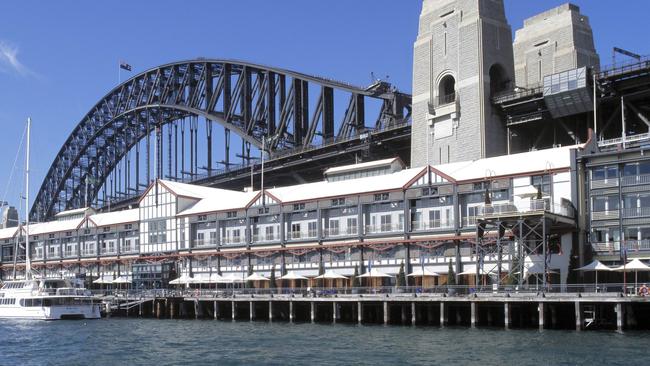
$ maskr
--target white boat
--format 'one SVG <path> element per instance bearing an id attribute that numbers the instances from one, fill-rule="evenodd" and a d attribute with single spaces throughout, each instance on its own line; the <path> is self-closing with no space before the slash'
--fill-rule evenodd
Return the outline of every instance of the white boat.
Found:
<path id="1" fill-rule="evenodd" d="M 94 302 L 92 295 L 83 289 L 75 288 L 66 279 L 54 279 L 46 278 L 40 279 L 33 277 L 30 258 L 29 209 L 29 164 L 30 142 L 31 119 L 27 119 L 27 136 L 25 172 L 25 223 L 21 228 L 25 236 L 25 280 L 5 281 L 0 289 L 0 318 L 51 320 L 70 319 L 95 319 L 100 318 L 100 304 Z"/>
<path id="2" fill-rule="evenodd" d="M 0 318 L 47 320 L 76 319 L 97 319 L 101 317 L 100 310 L 101 303 L 95 301 L 89 292 L 84 289 L 74 288 L 67 279 L 51 279 L 42 279 L 21 280 L 4 282 L 0 290 Z"/>

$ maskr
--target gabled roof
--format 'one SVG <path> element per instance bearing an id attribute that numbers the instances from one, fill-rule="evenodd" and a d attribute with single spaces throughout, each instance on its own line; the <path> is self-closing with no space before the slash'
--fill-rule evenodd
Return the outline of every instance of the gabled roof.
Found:
<path id="1" fill-rule="evenodd" d="M 390 166 L 397 161 L 403 169 L 404 164 L 398 157 L 392 158 L 386 159 L 367 162 L 349 165 L 335 167 L 329 168 L 325 170 L 324 175 L 338 174 L 351 171 L 356 171 L 363 170 L 385 166 Z"/>
<path id="2" fill-rule="evenodd" d="M 54 221 L 42 223 L 29 224 L 29 235 L 36 235 L 53 233 L 77 230 L 86 219 L 87 218 L 76 218 L 78 219 L 59 221 Z"/>
<path id="3" fill-rule="evenodd" d="M 512 176 L 530 173 L 568 169 L 571 166 L 570 151 L 574 149 L 580 148 L 584 145 L 569 146 L 535 151 L 501 156 L 465 162 L 459 162 L 434 166 L 434 169 L 439 171 L 459 182 L 496 177 Z"/>
<path id="4" fill-rule="evenodd" d="M 105 213 L 102 213 L 93 215 L 88 218 L 90 222 L 99 227 L 111 226 L 112 225 L 123 224 L 137 222 L 139 219 L 139 209 L 134 209 Z"/>
<path id="5" fill-rule="evenodd" d="M 160 180 L 159 182 L 177 196 L 201 199 L 205 198 L 214 197 L 215 195 L 224 194 L 239 193 L 241 192 L 234 191 L 189 184 L 170 181 L 164 180 Z"/>
<path id="6" fill-rule="evenodd" d="M 12 227 L 14 228 L 10 228 L 0 229 L 0 240 L 9 239 L 15 237 L 16 234 L 18 230 L 18 227 Z"/>
<path id="7" fill-rule="evenodd" d="M 426 168 L 414 168 L 400 171 L 395 173 L 378 176 L 374 176 L 348 180 L 331 182 L 325 181 L 285 187 L 270 189 L 267 191 L 282 202 L 294 202 L 325 198 L 385 191 L 398 190 L 403 188 L 419 175 L 424 172 Z"/>
<path id="8" fill-rule="evenodd" d="M 255 200 L 259 195 L 259 191 L 253 192 L 245 192 L 231 191 L 219 189 L 215 189 L 215 191 L 209 198 L 205 198 L 199 201 L 192 206 L 180 212 L 177 216 L 182 216 L 232 210 L 247 208 L 253 200 Z"/>

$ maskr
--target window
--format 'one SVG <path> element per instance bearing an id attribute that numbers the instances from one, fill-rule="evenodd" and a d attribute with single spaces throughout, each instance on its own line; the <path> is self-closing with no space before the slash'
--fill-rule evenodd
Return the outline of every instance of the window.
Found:
<path id="1" fill-rule="evenodd" d="M 434 187 L 427 187 L 422 189 L 422 196 L 434 196 L 438 195 L 438 188 Z"/>
<path id="2" fill-rule="evenodd" d="M 619 209 L 619 203 L 618 196 L 614 195 L 608 196 L 598 196 L 593 198 L 593 204 L 592 211 L 595 212 L 611 211 Z"/>
<path id="3" fill-rule="evenodd" d="M 348 218 L 347 221 L 347 227 L 346 231 L 348 235 L 356 235 L 357 233 L 357 218 Z"/>
<path id="4" fill-rule="evenodd" d="M 55 237 L 55 235 L 53 234 L 49 234 L 48 237 L 49 238 L 51 239 Z"/>
<path id="5" fill-rule="evenodd" d="M 291 237 L 294 239 L 300 238 L 301 236 L 301 224 L 299 223 L 295 223 L 291 225 Z"/>
<path id="6" fill-rule="evenodd" d="M 160 220 L 148 222 L 149 240 L 149 244 L 161 244 L 166 243 L 166 224 L 167 224 L 166 220 Z"/>
<path id="7" fill-rule="evenodd" d="M 339 234 L 339 220 L 337 219 L 330 219 L 329 222 L 329 235 L 332 236 L 338 236 Z"/>
<path id="8" fill-rule="evenodd" d="M 103 232 L 110 232 L 110 227 L 104 227 L 103 230 Z"/>
<path id="9" fill-rule="evenodd" d="M 200 246 L 204 244 L 204 237 L 205 237 L 203 232 L 198 232 L 197 235 L 196 245 Z"/>
<path id="10" fill-rule="evenodd" d="M 258 209 L 258 214 L 262 215 L 263 214 L 268 214 L 269 212 L 269 207 L 263 207 Z"/>
<path id="11" fill-rule="evenodd" d="M 432 210 L 434 211 L 429 211 L 429 227 L 432 228 L 440 228 L 441 226 L 441 212 L 436 210 Z"/>
<path id="12" fill-rule="evenodd" d="M 293 204 L 293 210 L 295 211 L 304 210 L 305 208 L 305 203 L 299 203 L 297 204 Z"/>
<path id="13" fill-rule="evenodd" d="M 229 211 L 231 212 L 227 212 L 226 216 L 228 217 L 226 218 L 236 218 L 237 216 L 237 212 L 235 211 Z"/>
<path id="14" fill-rule="evenodd" d="M 207 221 L 207 215 L 199 215 L 198 217 L 198 221 Z"/>
<path id="15" fill-rule="evenodd" d="M 133 226 L 132 224 L 126 224 L 125 226 L 124 224 L 124 229 L 127 230 L 132 230 Z"/>
<path id="16" fill-rule="evenodd" d="M 374 201 L 385 201 L 389 199 L 389 194 L 387 193 L 379 193 L 374 195 Z"/>
<path id="17" fill-rule="evenodd" d="M 603 167 L 594 168 L 591 172 L 592 180 L 604 180 L 617 179 L 618 173 L 618 168 L 615 166 L 605 166 Z"/>
<path id="18" fill-rule="evenodd" d="M 449 104 L 455 102 L 455 78 L 451 75 L 446 75 L 440 80 L 438 88 L 438 106 Z"/>
<path id="19" fill-rule="evenodd" d="M 69 237 L 72 236 L 72 232 L 70 231 L 69 231 L 65 233 L 65 236 Z"/>
<path id="20" fill-rule="evenodd" d="M 308 225 L 308 236 L 312 238 L 315 237 L 317 237 L 318 234 L 317 229 L 317 222 L 309 222 Z"/>
<path id="21" fill-rule="evenodd" d="M 334 207 L 340 206 L 344 206 L 345 204 L 345 199 L 343 198 L 338 198 L 336 199 L 332 199 L 331 204 Z"/>
<path id="22" fill-rule="evenodd" d="M 543 196 L 550 196 L 551 194 L 552 180 L 550 175 L 540 175 L 538 176 L 532 176 L 531 179 L 531 185 L 538 189 L 541 189 Z"/>
<path id="23" fill-rule="evenodd" d="M 238 243 L 241 241 L 240 230 L 241 229 L 235 229 L 231 231 L 233 232 L 232 233 L 233 243 Z"/>
<path id="24" fill-rule="evenodd" d="M 268 240 L 273 240 L 275 239 L 274 234 L 274 227 L 272 226 L 266 226 L 265 229 L 265 239 Z"/>
<path id="25" fill-rule="evenodd" d="M 391 215 L 381 215 L 380 218 L 380 224 L 381 226 L 380 231 L 384 232 L 385 231 L 390 231 L 392 226 L 391 219 L 392 219 Z"/>

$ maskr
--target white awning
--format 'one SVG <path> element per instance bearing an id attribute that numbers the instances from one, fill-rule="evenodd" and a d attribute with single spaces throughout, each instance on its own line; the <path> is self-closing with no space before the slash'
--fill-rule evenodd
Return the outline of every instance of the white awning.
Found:
<path id="1" fill-rule="evenodd" d="M 113 285 L 114 284 L 130 284 L 132 283 L 132 279 L 130 277 L 124 276 L 122 276 L 112 280 Z"/>
<path id="2" fill-rule="evenodd" d="M 598 260 L 594 260 L 594 261 L 587 265 L 583 267 L 576 269 L 578 271 L 611 271 L 614 269 L 605 265 Z"/>
<path id="3" fill-rule="evenodd" d="M 257 273 L 254 273 L 245 278 L 248 281 L 270 281 L 269 279 Z"/>
<path id="4" fill-rule="evenodd" d="M 371 270 L 359 276 L 359 278 L 389 278 L 394 277 L 380 271 L 375 268 L 372 268 Z"/>
<path id="5" fill-rule="evenodd" d="M 286 275 L 283 276 L 279 279 L 286 280 L 308 280 L 308 278 L 297 274 L 293 271 L 289 271 Z"/>
<path id="6" fill-rule="evenodd" d="M 314 278 L 317 279 L 348 279 L 348 277 L 330 270 L 328 270 L 323 274 L 316 277 Z"/>
<path id="7" fill-rule="evenodd" d="M 412 272 L 406 276 L 409 277 L 436 277 L 441 275 L 437 273 L 429 270 L 430 269 L 419 267 L 413 269 L 413 272 Z"/>
<path id="8" fill-rule="evenodd" d="M 638 259 L 634 259 L 625 265 L 612 269 L 615 271 L 623 272 L 623 271 L 627 272 L 644 271 L 650 271 L 650 267 L 645 264 Z"/>

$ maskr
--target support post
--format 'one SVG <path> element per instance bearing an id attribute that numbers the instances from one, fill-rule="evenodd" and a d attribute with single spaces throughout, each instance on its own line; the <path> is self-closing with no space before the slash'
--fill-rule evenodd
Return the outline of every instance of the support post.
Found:
<path id="1" fill-rule="evenodd" d="M 213 306 L 213 316 L 214 320 L 217 320 L 218 318 L 218 306 L 217 301 L 214 301 Z"/>
<path id="2" fill-rule="evenodd" d="M 539 324 L 539 329 L 540 331 L 544 329 L 545 322 L 544 317 L 545 311 L 543 302 L 539 302 L 538 304 Z"/>
<path id="3" fill-rule="evenodd" d="M 440 326 L 443 327 L 445 326 L 447 321 L 446 316 L 445 308 L 445 304 L 446 303 L 442 302 L 440 304 Z"/>
<path id="4" fill-rule="evenodd" d="M 507 302 L 505 302 L 504 305 L 504 327 L 506 330 L 510 328 L 510 304 Z"/>
<path id="5" fill-rule="evenodd" d="M 616 304 L 617 322 L 617 330 L 618 332 L 622 332 L 624 328 L 624 312 L 623 308 L 622 303 L 618 303 Z"/>
<path id="6" fill-rule="evenodd" d="M 235 321 L 236 319 L 236 303 L 235 301 L 231 301 L 232 306 L 231 307 L 231 315 L 232 321 Z"/>
<path id="7" fill-rule="evenodd" d="M 249 317 L 250 321 L 253 321 L 255 319 L 255 315 L 254 306 L 255 306 L 253 301 L 250 301 L 249 304 Z"/>
<path id="8" fill-rule="evenodd" d="M 576 300 L 574 308 L 575 310 L 576 327 L 576 331 L 581 331 L 582 329 L 582 316 L 580 302 Z"/>
<path id="9" fill-rule="evenodd" d="M 362 311 L 363 309 L 362 304 L 359 300 L 357 303 L 357 310 L 358 324 L 362 324 Z"/>
<path id="10" fill-rule="evenodd" d="M 416 325 L 417 317 L 416 308 L 416 304 L 415 302 L 411 302 L 411 316 L 412 314 L 411 321 L 411 325 L 414 326 Z"/>
<path id="11" fill-rule="evenodd" d="M 337 303 L 335 302 L 334 301 L 332 307 L 333 319 L 333 323 L 335 324 L 337 320 Z"/>
<path id="12" fill-rule="evenodd" d="M 384 323 L 386 326 L 389 322 L 389 314 L 388 303 L 389 302 L 385 301 L 383 303 L 383 317 Z"/>
<path id="13" fill-rule="evenodd" d="M 289 304 L 289 321 L 292 322 L 293 322 L 294 316 L 294 310 L 293 301 L 290 301 Z"/>
<path id="14" fill-rule="evenodd" d="M 272 306 L 273 302 L 271 301 L 270 300 L 268 304 L 269 308 L 269 315 L 268 313 L 269 322 L 272 322 L 273 318 L 273 310 Z"/>
<path id="15" fill-rule="evenodd" d="M 471 302 L 470 305 L 471 314 L 471 318 L 470 323 L 471 321 L 471 327 L 474 328 L 476 327 L 477 319 L 476 306 L 476 302 Z"/>
<path id="16" fill-rule="evenodd" d="M 311 323 L 315 323 L 315 304 L 312 300 L 312 302 L 310 302 L 310 317 Z"/>
<path id="17" fill-rule="evenodd" d="M 400 305 L 401 315 L 401 323 L 403 326 L 406 322 L 406 309 L 404 304 L 402 304 Z"/>

